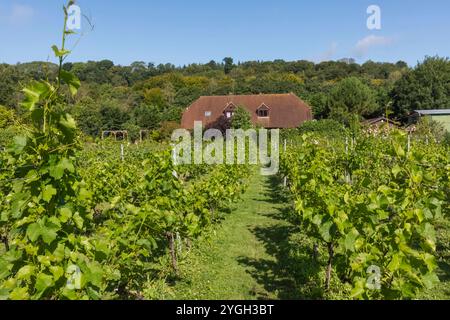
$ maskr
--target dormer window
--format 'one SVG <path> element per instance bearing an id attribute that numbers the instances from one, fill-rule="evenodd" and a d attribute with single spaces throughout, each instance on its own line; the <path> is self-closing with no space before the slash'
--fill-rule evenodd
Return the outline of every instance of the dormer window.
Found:
<path id="1" fill-rule="evenodd" d="M 270 108 L 268 106 L 263 103 L 257 110 L 256 112 L 258 117 L 264 118 L 265 117 L 269 117 L 269 112 Z"/>
<path id="2" fill-rule="evenodd" d="M 268 117 L 268 110 L 258 110 L 258 117 Z"/>
<path id="3" fill-rule="evenodd" d="M 229 102 L 224 109 L 224 111 L 223 112 L 226 117 L 227 118 L 229 119 L 233 117 L 236 106 L 231 102 Z"/>

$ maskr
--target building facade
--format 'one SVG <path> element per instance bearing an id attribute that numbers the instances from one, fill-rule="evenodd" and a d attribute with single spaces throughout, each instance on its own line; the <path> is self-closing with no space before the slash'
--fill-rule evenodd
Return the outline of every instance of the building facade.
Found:
<path id="1" fill-rule="evenodd" d="M 234 112 L 238 106 L 246 109 L 251 116 L 252 123 L 256 126 L 263 127 L 268 129 L 279 128 L 297 128 L 304 122 L 313 119 L 311 108 L 303 101 L 295 95 L 291 93 L 289 94 L 270 94 L 248 95 L 207 96 L 202 96 L 187 108 L 183 114 L 181 124 L 184 129 L 194 129 L 194 121 L 201 121 L 204 127 L 209 128 L 220 127 L 222 123 L 232 119 Z"/>

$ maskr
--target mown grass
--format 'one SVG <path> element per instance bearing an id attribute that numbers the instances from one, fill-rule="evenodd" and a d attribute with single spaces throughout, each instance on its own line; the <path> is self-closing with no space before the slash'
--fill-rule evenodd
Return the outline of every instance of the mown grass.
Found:
<path id="1" fill-rule="evenodd" d="M 336 277 L 332 277 L 331 290 L 325 293 L 324 285 L 326 258 L 326 251 L 319 246 L 317 259 L 313 258 L 313 241 L 299 227 L 292 218 L 292 202 L 276 177 L 263 177 L 255 173 L 250 182 L 250 186 L 240 202 L 232 206 L 229 212 L 222 212 L 223 220 L 219 226 L 209 232 L 205 238 L 197 242 L 190 252 L 184 252 L 180 260 L 180 275 L 175 277 L 171 271 L 168 261 L 161 261 L 160 281 L 148 280 L 143 296 L 148 299 L 220 299 L 229 300 L 233 299 L 254 300 L 277 299 L 348 299 L 349 287 L 345 285 Z M 443 221 L 438 224 L 438 244 L 439 268 L 438 273 L 441 283 L 433 289 L 422 293 L 418 298 L 425 299 L 450 299 L 450 222 Z"/>
<path id="2" fill-rule="evenodd" d="M 170 284 L 170 277 L 166 279 L 168 284 L 163 290 L 165 298 L 186 299 L 274 299 L 277 295 L 277 290 L 270 290 L 265 283 L 255 278 L 255 271 L 262 272 L 263 267 L 267 268 L 276 264 L 278 260 L 266 248 L 261 238 L 261 230 L 267 230 L 274 227 L 279 233 L 289 228 L 289 223 L 271 218 L 268 214 L 276 212 L 282 205 L 269 203 L 264 201 L 265 197 L 264 187 L 261 182 L 261 177 L 254 175 L 250 184 L 250 188 L 243 196 L 242 201 L 232 206 L 231 213 L 226 215 L 219 227 L 209 233 L 209 237 L 199 241 L 185 259 L 180 260 L 180 278 Z M 268 278 L 265 282 L 275 281 L 274 277 L 276 273 L 266 269 L 265 273 Z"/>
<path id="3" fill-rule="evenodd" d="M 250 182 L 250 186 L 240 202 L 232 206 L 230 213 L 225 215 L 221 224 L 204 239 L 199 241 L 190 252 L 184 255 L 180 262 L 180 277 L 172 277 L 169 267 L 162 270 L 164 280 L 148 283 L 144 293 L 145 298 L 160 299 L 249 299 L 253 300 L 276 299 L 315 299 L 324 297 L 321 283 L 322 275 L 319 271 L 321 267 L 321 262 L 314 262 L 312 255 L 312 242 L 300 233 L 297 227 L 288 222 L 285 216 L 291 208 L 289 199 L 285 198 L 285 192 L 279 192 L 279 181 L 274 178 L 263 177 L 255 173 Z"/>

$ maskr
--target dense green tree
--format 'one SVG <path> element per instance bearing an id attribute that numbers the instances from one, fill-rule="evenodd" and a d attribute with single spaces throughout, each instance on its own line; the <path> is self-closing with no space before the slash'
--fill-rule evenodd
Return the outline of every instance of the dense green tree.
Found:
<path id="1" fill-rule="evenodd" d="M 123 125 L 130 119 L 129 113 L 123 110 L 118 106 L 111 103 L 106 102 L 100 109 L 100 114 L 102 121 L 102 130 L 119 130 L 123 129 Z"/>
<path id="2" fill-rule="evenodd" d="M 250 114 L 245 107 L 241 106 L 239 106 L 235 109 L 231 122 L 231 128 L 236 129 L 245 129 L 243 130 L 249 129 L 252 127 L 251 116 Z"/>
<path id="3" fill-rule="evenodd" d="M 399 60 L 401 61 L 398 61 L 395 65 L 396 67 L 401 69 L 408 68 L 408 66 L 406 62 Z"/>
<path id="4" fill-rule="evenodd" d="M 223 59 L 224 65 L 224 72 L 225 74 L 229 74 L 233 68 L 234 66 L 233 62 L 233 58 L 229 57 L 227 57 Z"/>
<path id="5" fill-rule="evenodd" d="M 372 114 L 377 108 L 377 106 L 374 92 L 369 87 L 363 83 L 358 78 L 350 77 L 339 82 L 331 92 L 329 101 L 330 117 L 333 119 L 349 124 L 352 115 L 357 115 L 363 117 Z"/>
<path id="6" fill-rule="evenodd" d="M 63 69 L 63 70 L 71 72 L 69 71 L 71 71 L 73 67 L 73 63 L 69 62 L 65 62 L 67 63 L 64 63 L 62 67 Z"/>
<path id="7" fill-rule="evenodd" d="M 114 63 L 110 60 L 102 60 L 98 62 L 97 63 L 97 67 L 102 71 L 107 71 L 114 67 Z"/>
<path id="8" fill-rule="evenodd" d="M 357 76 L 359 71 L 359 65 L 355 64 L 349 64 L 345 62 L 329 61 L 318 63 L 315 67 L 316 72 L 322 80 L 339 80 L 351 76 Z"/>
<path id="9" fill-rule="evenodd" d="M 163 90 L 160 88 L 152 88 L 144 91 L 143 96 L 144 94 L 144 102 L 149 105 L 154 105 L 162 108 L 168 105 L 164 95 Z"/>
<path id="10" fill-rule="evenodd" d="M 177 122 L 179 123 L 181 119 L 182 113 L 184 109 L 185 108 L 180 108 L 175 106 L 171 106 L 162 111 L 160 117 L 162 121 L 171 122 Z"/>
<path id="11" fill-rule="evenodd" d="M 103 121 L 100 112 L 96 109 L 94 109 L 91 105 L 87 106 L 77 105 L 73 110 L 73 114 L 78 126 L 84 134 L 96 137 L 100 136 L 103 125 L 102 122 Z"/>
<path id="12" fill-rule="evenodd" d="M 132 141 L 137 141 L 140 137 L 140 133 L 141 127 L 137 125 L 131 120 L 127 121 L 129 122 L 124 123 L 122 127 L 123 129 L 128 131 L 128 138 Z"/>
<path id="13" fill-rule="evenodd" d="M 136 61 L 132 63 L 131 63 L 130 67 L 132 72 L 143 71 L 147 70 L 147 64 L 143 61 Z"/>
<path id="14" fill-rule="evenodd" d="M 392 91 L 391 96 L 395 113 L 400 116 L 408 114 L 414 110 L 423 109 L 441 109 L 450 108 L 450 60 L 447 58 L 431 57 L 427 57 L 423 62 L 418 64 L 415 69 L 405 74 L 395 85 Z"/>
<path id="15" fill-rule="evenodd" d="M 17 100 L 15 96 L 18 89 L 18 83 L 21 78 L 19 73 L 14 67 L 4 64 L 0 65 L 0 104 L 11 108 L 17 106 Z"/>
<path id="16" fill-rule="evenodd" d="M 141 105 L 133 110 L 133 118 L 135 119 L 135 123 L 142 129 L 154 129 L 158 127 L 160 122 L 162 121 L 161 116 L 161 112 L 158 107 L 145 105 Z"/>
<path id="17" fill-rule="evenodd" d="M 96 135 L 103 129 L 120 129 L 131 123 L 142 128 L 158 128 L 163 121 L 179 121 L 183 110 L 195 100 L 203 95 L 278 93 L 293 92 L 310 104 L 317 119 L 326 118 L 330 116 L 348 124 L 351 113 L 368 117 L 383 114 L 392 101 L 396 102 L 394 110 L 399 114 L 403 114 L 414 108 L 448 107 L 448 63 L 446 59 L 427 60 L 411 72 L 405 62 L 389 63 L 368 62 L 360 65 L 348 60 L 315 63 L 303 60 L 289 62 L 284 60 L 264 61 L 250 61 L 234 64 L 233 59 L 228 56 L 221 64 L 211 60 L 205 64 L 194 63 L 184 66 L 177 67 L 170 63 L 157 65 L 141 61 L 137 61 L 128 66 L 115 65 L 111 60 L 89 61 L 84 63 L 70 62 L 64 64 L 62 69 L 75 73 L 83 83 L 76 97 L 71 97 L 67 91 L 64 98 L 69 109 L 74 109 L 74 114 L 83 131 L 87 134 Z M 19 101 L 21 97 L 19 86 L 32 80 L 56 77 L 57 65 L 46 62 L 30 62 L 14 65 L 0 64 L 0 103 L 8 108 L 16 108 L 20 116 Z M 344 86 L 341 80 L 350 77 L 360 79 Z"/>
<path id="18" fill-rule="evenodd" d="M 308 101 L 310 106 L 311 106 L 313 114 L 315 119 L 321 119 L 326 118 L 329 112 L 329 100 L 328 95 L 322 92 L 320 92 L 312 95 Z"/>
<path id="19" fill-rule="evenodd" d="M 207 63 L 207 66 L 212 69 L 216 69 L 217 67 L 217 63 L 213 60 L 211 60 L 211 61 Z"/>

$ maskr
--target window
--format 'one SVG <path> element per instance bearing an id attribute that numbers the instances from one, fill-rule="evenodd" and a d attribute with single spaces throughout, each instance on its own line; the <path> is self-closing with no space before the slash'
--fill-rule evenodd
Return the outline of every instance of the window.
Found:
<path id="1" fill-rule="evenodd" d="M 226 106 L 223 111 L 224 116 L 229 119 L 234 116 L 234 111 L 236 108 L 236 106 L 231 102 L 229 102 Z"/>
<path id="2" fill-rule="evenodd" d="M 258 110 L 257 113 L 258 117 L 268 117 L 268 110 L 262 109 Z"/>
<path id="3" fill-rule="evenodd" d="M 205 117 L 211 117 L 212 113 L 211 111 L 205 111 Z"/>
<path id="4" fill-rule="evenodd" d="M 269 112 L 270 108 L 264 103 L 262 103 L 259 108 L 258 108 L 256 112 L 258 117 L 269 117 Z"/>

